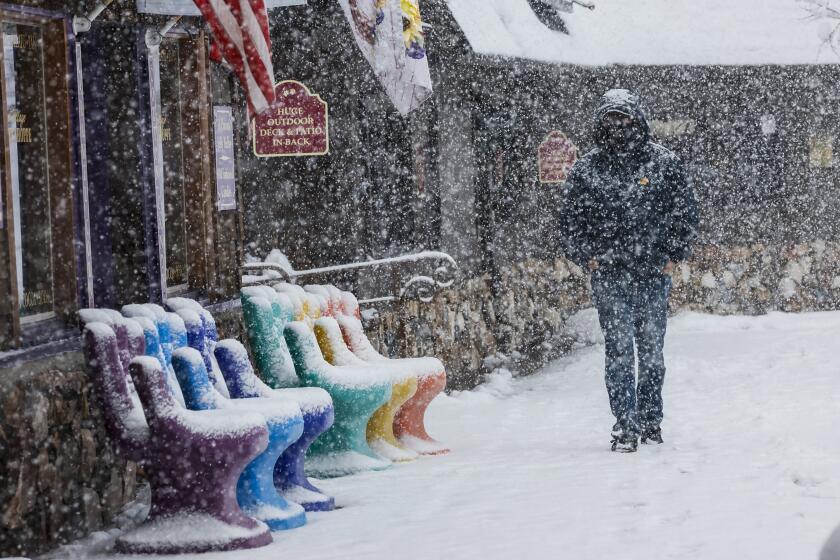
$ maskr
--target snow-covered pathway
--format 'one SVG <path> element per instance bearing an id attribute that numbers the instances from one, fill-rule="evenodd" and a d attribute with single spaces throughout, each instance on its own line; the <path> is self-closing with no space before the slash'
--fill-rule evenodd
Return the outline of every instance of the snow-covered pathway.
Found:
<path id="1" fill-rule="evenodd" d="M 321 486 L 337 495 L 341 511 L 312 515 L 306 528 L 276 534 L 273 546 L 247 552 L 206 555 L 202 558 L 293 559 L 513 559 L 520 558 L 733 560 L 814 559 L 829 533 L 840 521 L 840 373 L 840 313 L 725 318 L 683 313 L 671 321 L 667 344 L 665 445 L 641 448 L 635 455 L 608 452 L 611 419 L 602 382 L 603 348 L 598 346 L 580 350 L 528 378 L 509 380 L 499 377 L 477 391 L 437 399 L 430 413 L 430 431 L 454 448 L 452 454 L 396 466 L 388 471 L 326 481 Z"/>

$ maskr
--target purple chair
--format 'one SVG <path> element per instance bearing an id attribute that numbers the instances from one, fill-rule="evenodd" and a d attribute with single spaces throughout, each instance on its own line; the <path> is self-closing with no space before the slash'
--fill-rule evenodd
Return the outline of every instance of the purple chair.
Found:
<path id="1" fill-rule="evenodd" d="M 169 554 L 251 548 L 268 544 L 273 541 L 266 525 L 244 514 L 236 502 L 236 483 L 245 466 L 264 450 L 269 441 L 264 416 L 253 413 L 241 413 L 234 416 L 220 411 L 187 411 L 176 402 L 166 381 L 164 371 L 158 359 L 144 356 L 132 358 L 129 368 L 132 377 L 127 376 L 124 360 L 133 353 L 143 352 L 144 332 L 132 320 L 111 318 L 114 328 L 103 322 L 89 322 L 84 330 L 84 348 L 93 384 L 99 398 L 107 430 L 119 453 L 139 463 L 146 473 L 153 489 L 150 516 L 142 525 L 117 539 L 116 548 L 119 552 Z M 130 380 L 138 390 L 135 395 Z"/>
<path id="2" fill-rule="evenodd" d="M 231 340 L 218 341 L 215 319 L 196 301 L 185 298 L 172 298 L 166 301 L 168 307 L 175 309 L 186 325 L 188 344 L 203 355 L 207 367 L 219 370 L 216 377 L 207 369 L 216 390 L 235 399 L 268 398 L 294 401 L 299 405 L 303 415 L 304 427 L 303 435 L 282 454 L 275 468 L 274 482 L 281 494 L 286 500 L 301 504 L 306 511 L 329 511 L 335 508 L 335 498 L 324 493 L 308 480 L 304 467 L 305 452 L 315 439 L 332 425 L 334 418 L 334 410 L 332 400 L 326 391 L 313 387 L 299 387 L 279 389 L 272 389 L 257 377 L 249 361 L 247 351 L 238 342 Z"/>

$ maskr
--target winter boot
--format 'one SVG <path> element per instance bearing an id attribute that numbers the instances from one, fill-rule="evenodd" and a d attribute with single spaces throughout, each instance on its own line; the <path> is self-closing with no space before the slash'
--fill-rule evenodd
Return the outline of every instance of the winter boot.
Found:
<path id="1" fill-rule="evenodd" d="M 637 436 L 623 435 L 613 435 L 611 449 L 613 452 L 632 453 L 637 451 L 638 441 Z"/>
<path id="2" fill-rule="evenodd" d="M 643 430 L 641 437 L 641 443 L 646 444 L 651 443 L 662 444 L 663 442 L 661 431 L 661 428 L 657 427 Z"/>

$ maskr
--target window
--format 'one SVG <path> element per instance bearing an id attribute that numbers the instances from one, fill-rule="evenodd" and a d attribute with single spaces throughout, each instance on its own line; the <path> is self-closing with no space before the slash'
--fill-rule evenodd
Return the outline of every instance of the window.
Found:
<path id="1" fill-rule="evenodd" d="M 182 92 L 180 72 L 181 60 L 178 40 L 164 40 L 160 46 L 151 48 L 149 54 L 150 79 L 152 91 L 152 102 L 153 144 L 155 164 L 155 176 L 162 283 L 168 295 L 188 290 L 189 280 L 189 263 L 187 247 L 187 230 L 184 164 L 184 141 L 181 110 Z"/>
<path id="2" fill-rule="evenodd" d="M 52 287 L 53 281 L 47 139 L 43 58 L 43 40 L 40 28 L 36 26 L 11 23 L 2 23 L 5 112 L 7 116 L 8 178 L 11 188 L 10 200 L 13 222 L 10 226 L 13 230 L 17 295 L 21 323 L 52 317 L 54 298 Z"/>
<path id="3" fill-rule="evenodd" d="M 71 158 L 67 47 L 63 20 L 42 16 L 27 18 L 18 13 L 8 14 L 0 8 L 0 32 L 2 112 L 6 125 L 0 144 L 4 154 L 0 161 L 2 181 L 0 204 L 0 231 L 3 241 L 0 250 L 0 305 L 0 333 L 0 347 L 19 343 L 30 326 L 50 320 L 71 318 L 76 306 L 76 289 L 72 190 L 73 171 Z"/>

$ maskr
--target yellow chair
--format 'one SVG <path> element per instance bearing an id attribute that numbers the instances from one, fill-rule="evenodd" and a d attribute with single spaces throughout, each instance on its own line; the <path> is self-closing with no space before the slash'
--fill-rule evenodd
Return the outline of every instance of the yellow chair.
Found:
<path id="1" fill-rule="evenodd" d="M 417 392 L 417 380 L 415 376 L 400 375 L 394 368 L 368 364 L 357 357 L 348 349 L 343 339 L 339 325 L 333 317 L 325 316 L 314 320 L 314 330 L 318 343 L 327 362 L 336 366 L 351 366 L 384 371 L 392 378 L 392 392 L 390 400 L 374 412 L 367 425 L 367 439 L 370 446 L 377 454 L 396 462 L 404 462 L 416 459 L 418 454 L 399 443 L 393 431 L 394 419 L 400 408 Z"/>

